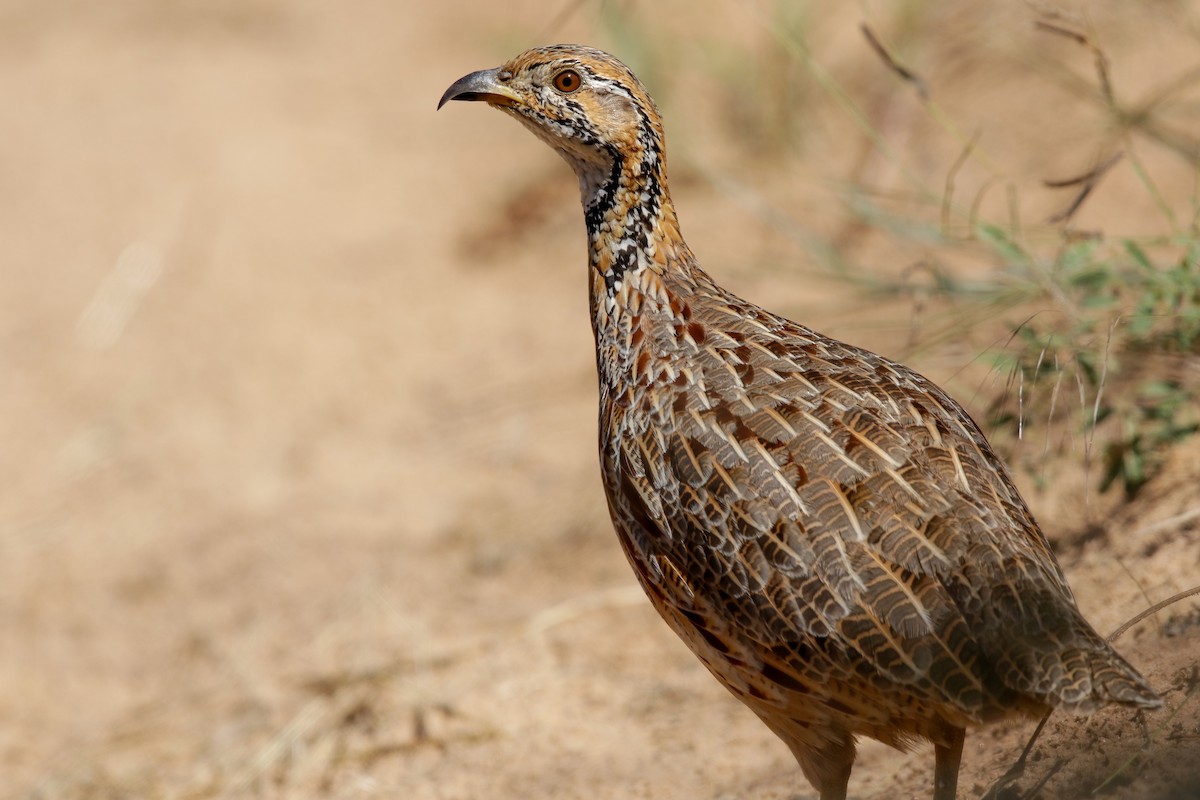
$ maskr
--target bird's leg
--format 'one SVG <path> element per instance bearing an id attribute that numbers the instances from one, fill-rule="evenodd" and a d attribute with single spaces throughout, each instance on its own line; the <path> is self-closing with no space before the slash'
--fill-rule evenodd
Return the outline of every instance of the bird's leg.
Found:
<path id="1" fill-rule="evenodd" d="M 848 784 L 855 756 L 855 745 L 853 737 L 844 733 L 840 743 L 826 746 L 814 753 L 810 751 L 806 758 L 800 761 L 801 768 L 819 792 L 820 800 L 847 800 Z"/>
<path id="2" fill-rule="evenodd" d="M 944 746 L 939 744 L 935 746 L 935 770 L 933 800 L 955 800 L 958 777 L 965 734 L 964 729 L 958 728 L 951 731 L 950 745 Z"/>
<path id="3" fill-rule="evenodd" d="M 850 775 L 856 752 L 854 739 L 849 733 L 841 732 L 837 735 L 840 740 L 813 747 L 794 735 L 796 730 L 780 726 L 781 720 L 777 718 L 763 717 L 768 726 L 788 743 L 804 775 L 818 792 L 820 800 L 846 800 Z"/>
<path id="4" fill-rule="evenodd" d="M 846 800 L 847 795 L 850 771 L 847 767 L 842 775 L 827 783 L 822 789 L 820 793 L 820 800 Z"/>

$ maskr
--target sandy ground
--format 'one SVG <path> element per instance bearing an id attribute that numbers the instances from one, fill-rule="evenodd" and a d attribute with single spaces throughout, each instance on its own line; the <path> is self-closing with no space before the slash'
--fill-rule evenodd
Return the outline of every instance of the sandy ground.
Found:
<path id="1" fill-rule="evenodd" d="M 917 307 L 908 296 L 865 296 L 827 270 L 827 245 L 867 272 L 890 280 L 931 259 L 971 277 L 990 268 L 979 251 L 888 228 L 897 217 L 935 226 L 948 169 L 977 130 L 982 154 L 958 174 L 959 206 L 1006 219 L 1010 196 L 1033 234 L 1069 197 L 1039 184 L 1089 169 L 1115 134 L 1096 101 L 1092 55 L 1076 43 L 1033 30 L 1035 4 L 797 3 L 785 22 L 813 45 L 807 52 L 778 43 L 779 18 L 767 3 L 594 4 L 116 0 L 108 3 L 6 1 L 0 7 L 0 485 L 0 792 L 16 798 L 790 798 L 811 796 L 785 749 L 703 671 L 642 599 L 610 530 L 596 474 L 593 360 L 586 313 L 582 229 L 573 179 L 545 148 L 513 123 L 481 107 L 432 108 L 451 80 L 541 42 L 577 39 L 615 50 L 643 72 L 667 114 L 676 200 L 688 238 L 711 272 L 741 293 L 831 333 L 909 360 L 981 410 L 996 382 L 971 364 L 1004 333 L 1002 318 L 913 352 L 908 345 Z M 1200 797 L 1199 604 L 1187 600 L 1128 632 L 1119 645 L 1165 695 L 1166 709 L 1146 715 L 1114 710 L 1085 721 L 1055 717 L 1017 786 L 1051 797 L 1087 796 L 1174 798 Z M 1132 505 L 1097 495 L 1077 453 L 1057 462 L 1045 491 L 1021 475 L 1088 615 L 1102 631 L 1200 580 L 1199 445 L 1186 446 Z M 1136 107 L 1200 59 L 1196 4 L 1098 2 L 1062 10 L 1104 44 L 1118 97 Z M 1081 230 L 1169 236 L 1163 204 L 1190 218 L 1197 174 L 1160 142 L 1137 139 L 1137 152 L 1160 193 L 1157 199 L 1128 164 L 1113 171 L 1076 219 Z M 864 743 L 850 788 L 859 797 L 926 797 L 933 757 Z M 1016 722 L 969 737 L 960 794 L 979 796 L 1013 763 L 1033 725 Z M 932 87 L 936 114 L 879 62 L 857 29 L 866 19 Z M 1152 107 L 1169 131 L 1197 131 L 1196 93 Z M 873 218 L 849 200 L 851 187 L 871 187 L 896 217 Z M 866 134 L 839 95 L 861 112 L 881 142 Z"/>

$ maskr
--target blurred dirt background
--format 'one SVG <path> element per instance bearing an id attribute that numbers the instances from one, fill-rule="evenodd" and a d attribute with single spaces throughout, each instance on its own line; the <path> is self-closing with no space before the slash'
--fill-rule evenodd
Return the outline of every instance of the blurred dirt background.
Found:
<path id="1" fill-rule="evenodd" d="M 940 195 L 966 141 L 978 133 L 980 154 L 956 173 L 956 201 L 1005 221 L 1015 212 L 1036 237 L 1061 235 L 1043 222 L 1070 199 L 1041 182 L 1087 171 L 1117 133 L 1098 102 L 1093 53 L 1078 42 L 1034 28 L 1040 18 L 1085 31 L 1105 49 L 1117 96 L 1136 109 L 1200 64 L 1200 10 L 1196 2 L 986 3 L 545 2 L 469 3 L 282 0 L 0 1 L 0 793 L 17 798 L 809 798 L 787 750 L 707 675 L 643 601 L 610 529 L 597 475 L 593 358 L 586 311 L 583 231 L 573 177 L 521 127 L 479 105 L 433 106 L 451 81 L 536 44 L 577 40 L 615 51 L 643 75 L 666 114 L 674 193 L 686 236 L 710 272 L 739 293 L 830 333 L 913 363 L 980 412 L 1003 383 L 981 358 L 1020 315 L 986 321 L 920 347 L 921 293 L 863 293 L 861 275 L 902 282 L 937 248 L 938 207 L 911 201 L 918 186 Z M 1200 447 L 1186 444 L 1134 502 L 1098 493 L 1081 444 L 1041 484 L 1017 474 L 1056 547 L 1085 612 L 1102 632 L 1200 580 Z M 1017 786 L 1052 798 L 1087 795 L 1177 799 L 1200 797 L 1199 604 L 1190 599 L 1133 628 L 1119 646 L 1165 695 L 1166 709 L 1149 715 L 1115 711 L 1084 721 L 1055 717 Z M 1197 170 L 1160 141 L 1134 141 L 1158 197 L 1127 160 L 1108 175 L 1071 222 L 1079 230 L 1170 237 L 1164 205 L 1185 223 L 1197 213 Z M 905 755 L 865 742 L 850 787 L 860 797 L 926 797 L 933 764 L 929 748 Z M 960 796 L 978 797 L 1015 761 L 1033 723 L 1016 722 L 969 736 Z M 926 84 L 936 109 L 883 63 L 858 30 L 865 21 Z M 853 202 L 855 187 L 868 187 L 913 227 L 900 237 Z M 1167 132 L 1196 134 L 1200 98 L 1157 104 Z M 968 248 L 937 255 L 969 276 L 990 268 Z M 1014 458 L 1042 457 L 1041 441 L 1008 443 Z M 858 265 L 853 281 L 828 268 L 837 259 Z"/>

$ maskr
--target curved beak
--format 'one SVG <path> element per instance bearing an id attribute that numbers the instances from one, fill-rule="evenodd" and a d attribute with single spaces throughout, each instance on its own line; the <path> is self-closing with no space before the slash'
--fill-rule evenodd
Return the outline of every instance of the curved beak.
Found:
<path id="1" fill-rule="evenodd" d="M 520 104 L 522 98 L 501 80 L 502 68 L 472 72 L 453 83 L 442 96 L 438 104 L 438 110 L 450 100 L 469 101 L 485 101 L 492 105 L 514 106 Z M 511 73 L 504 72 L 505 79 L 511 78 Z"/>

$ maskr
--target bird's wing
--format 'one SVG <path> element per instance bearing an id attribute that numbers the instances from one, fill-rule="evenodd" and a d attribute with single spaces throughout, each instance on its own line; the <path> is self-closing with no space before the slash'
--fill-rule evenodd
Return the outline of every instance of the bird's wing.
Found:
<path id="1" fill-rule="evenodd" d="M 937 694 L 976 714 L 993 694 L 1015 692 L 1053 705 L 1092 696 L 1090 657 L 1111 653 L 1080 616 L 1048 545 L 999 461 L 965 411 L 929 381 L 896 363 L 853 348 L 806 336 L 796 325 L 787 337 L 723 336 L 712 332 L 691 357 L 688 389 L 665 385 L 654 388 L 648 425 L 620 436 L 618 458 L 636 547 L 652 568 L 679 577 L 674 602 L 704 625 L 702 609 L 787 665 L 790 655 L 830 660 L 829 667 L 871 664 L 881 678 Z"/>

